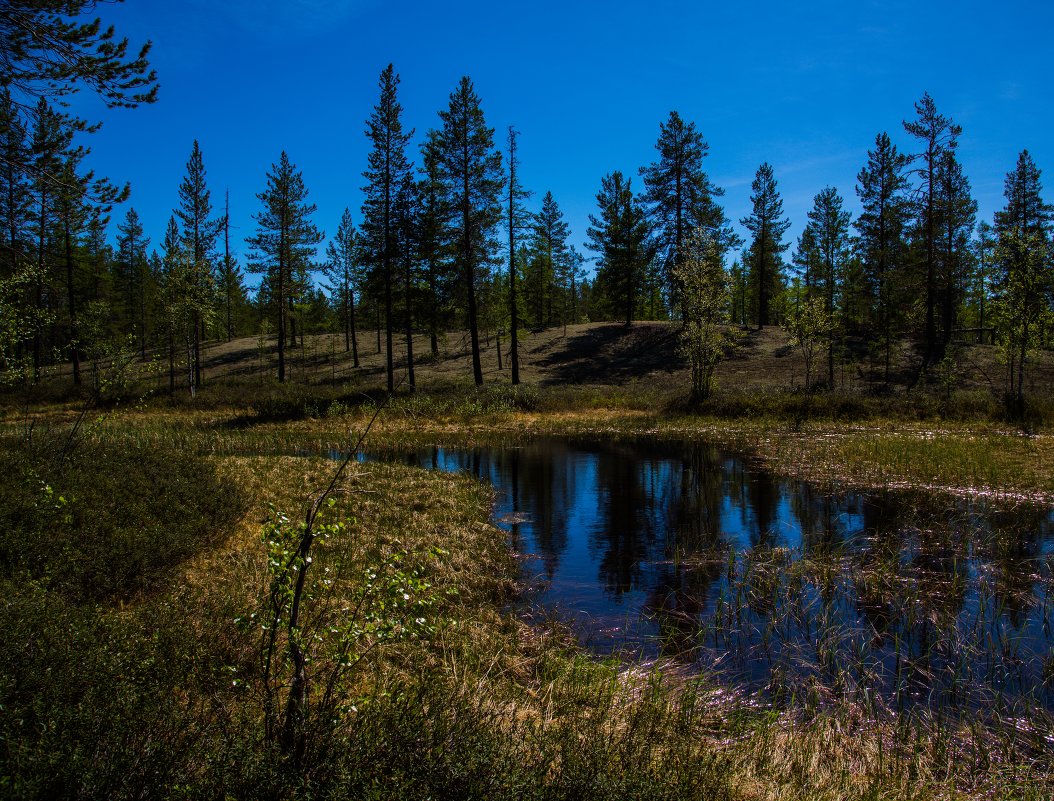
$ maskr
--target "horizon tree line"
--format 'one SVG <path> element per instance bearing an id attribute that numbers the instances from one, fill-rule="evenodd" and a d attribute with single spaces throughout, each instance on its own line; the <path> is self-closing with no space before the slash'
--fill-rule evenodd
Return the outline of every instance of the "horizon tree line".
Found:
<path id="1" fill-rule="evenodd" d="M 788 264 L 788 228 L 774 168 L 763 162 L 751 187 L 751 212 L 739 221 L 750 237 L 745 243 L 733 230 L 703 164 L 710 149 L 694 123 L 673 112 L 660 124 L 656 160 L 639 169 L 640 190 L 619 170 L 603 176 L 585 239 L 597 266 L 590 278 L 554 194 L 543 192 L 537 212 L 526 208 L 531 194 L 519 181 L 516 131 L 510 129 L 505 152 L 499 151 L 470 78 L 463 77 L 412 157 L 413 131 L 404 131 L 395 68 L 389 64 L 379 78 L 379 99 L 365 125 L 369 149 L 358 225 L 347 208 L 320 264 L 316 248 L 322 238 L 302 175 L 284 151 L 266 175 L 244 271 L 262 276 L 254 297 L 232 252 L 229 192 L 220 214 L 214 210 L 200 147 L 195 140 L 160 254 L 154 250 L 133 207 L 118 225 L 115 248 L 104 241 L 109 214 L 129 193 L 78 169 L 86 151 L 73 140 L 87 127 L 56 112 L 42 98 L 28 127 L 10 92 L 0 96 L 3 279 L 32 312 L 22 317 L 4 361 L 28 365 L 27 374 L 36 381 L 44 364 L 69 361 L 80 384 L 81 362 L 121 348 L 168 356 L 171 389 L 183 361 L 191 392 L 202 385 L 202 342 L 255 333 L 266 318 L 276 339 L 278 381 L 286 380 L 286 350 L 303 344 L 304 329 L 340 331 L 356 368 L 360 365 L 358 335 L 368 318 L 376 328 L 390 390 L 394 387 L 397 362 L 414 390 L 414 333 L 427 331 L 430 359 L 439 359 L 444 331 L 463 328 L 475 384 L 483 384 L 481 330 L 495 337 L 500 367 L 510 365 L 513 384 L 520 380 L 520 331 L 601 319 L 688 321 L 680 279 L 693 237 L 706 236 L 709 257 L 728 268 L 727 319 L 744 327 L 793 326 L 806 307 L 826 355 L 826 386 L 836 386 L 836 365 L 867 362 L 882 385 L 891 384 L 904 343 L 916 343 L 917 379 L 938 366 L 956 337 L 1003 343 L 1008 350 L 1008 389 L 1021 396 L 1028 350 L 1051 339 L 1051 208 L 1041 198 L 1040 172 L 1026 149 L 1006 181 L 1006 206 L 991 223 L 977 221 L 977 205 L 956 153 L 963 130 L 924 95 L 902 127 L 918 152 L 902 153 L 886 132 L 879 133 L 854 186 L 862 211 L 854 221 L 835 186 L 819 192 Z"/>

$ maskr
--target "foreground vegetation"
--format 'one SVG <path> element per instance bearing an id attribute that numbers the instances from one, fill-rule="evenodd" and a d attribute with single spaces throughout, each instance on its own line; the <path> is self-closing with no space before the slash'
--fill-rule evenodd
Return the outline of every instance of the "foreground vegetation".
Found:
<path id="1" fill-rule="evenodd" d="M 57 382 L 9 396 L 2 425 L 0 508 L 4 639 L 0 646 L 0 788 L 12 798 L 292 797 L 361 798 L 809 798 L 1048 797 L 1054 773 L 1043 737 L 1050 727 L 1038 710 L 1025 727 L 1008 720 L 966 720 L 888 708 L 855 694 L 818 693 L 754 698 L 667 663 L 647 666 L 589 657 L 556 622 L 528 624 L 516 614 L 518 568 L 502 533 L 488 523 L 491 491 L 470 478 L 383 464 L 353 465 L 322 512 L 310 560 L 294 561 L 307 501 L 334 473 L 330 452 L 344 452 L 385 402 L 369 438 L 371 449 L 418 444 L 515 443 L 542 436 L 703 440 L 748 453 L 778 472 L 839 486 L 925 486 L 941 492 L 996 494 L 1002 503 L 1054 498 L 1054 462 L 1049 411 L 1036 396 L 1027 432 L 1005 410 L 997 396 L 968 380 L 890 396 L 859 391 L 805 393 L 791 388 L 800 367 L 775 335 L 756 340 L 746 358 L 719 366 L 717 393 L 703 404 L 689 407 L 687 378 L 664 328 L 590 326 L 527 341 L 526 385 L 509 388 L 494 364 L 482 390 L 456 378 L 463 354 L 434 362 L 418 372 L 418 392 L 385 400 L 379 361 L 352 372 L 321 342 L 289 362 L 302 383 L 278 385 L 251 369 L 257 349 L 217 346 L 200 393 L 168 396 L 148 372 L 118 377 L 114 399 L 88 409 Z M 306 650 L 309 689 L 295 747 L 283 736 L 294 669 L 289 658 L 290 635 Z M 284 603 L 294 562 L 306 577 L 301 626 L 292 630 Z M 576 383 L 558 380 L 563 372 L 623 362 L 628 373 Z M 835 580 L 824 561 L 794 567 L 803 582 Z M 762 553 L 740 588 L 747 605 L 768 565 Z M 887 580 L 856 565 L 851 580 Z M 964 356 L 985 365 L 983 348 Z M 907 584 L 896 597 L 916 598 Z"/>
<path id="2" fill-rule="evenodd" d="M 1039 797 L 1048 790 L 1046 758 L 1027 749 L 1027 736 L 1006 739 L 920 716 L 864 715 L 851 704 L 807 712 L 795 706 L 769 707 L 725 691 L 713 681 L 590 659 L 555 628 L 528 626 L 507 610 L 516 593 L 516 568 L 501 532 L 488 524 L 489 490 L 471 479 L 382 464 L 355 467 L 327 515 L 330 536 L 313 554 L 303 630 L 312 682 L 303 753 L 294 759 L 268 731 L 268 699 L 286 693 L 291 669 L 283 655 L 266 662 L 276 545 L 307 494 L 324 483 L 334 468 L 328 460 L 275 456 L 210 456 L 154 439 L 147 445 L 101 427 L 89 427 L 56 462 L 67 429 L 35 433 L 33 442 L 6 440 L 4 480 L 4 640 L 0 650 L 3 794 L 13 798 L 133 797 L 614 798 L 915 797 L 993 791 Z M 152 491 L 136 485 L 139 466 L 163 465 Z M 207 491 L 186 496 L 186 487 L 203 483 Z M 268 508 L 288 510 L 288 524 Z"/>

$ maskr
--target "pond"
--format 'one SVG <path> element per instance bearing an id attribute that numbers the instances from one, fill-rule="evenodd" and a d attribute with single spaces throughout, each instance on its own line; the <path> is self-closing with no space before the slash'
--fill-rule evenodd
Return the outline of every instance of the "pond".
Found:
<path id="1" fill-rule="evenodd" d="M 520 556 L 533 603 L 570 626 L 584 646 L 601 653 L 628 653 L 638 658 L 669 660 L 685 668 L 712 671 L 746 689 L 816 702 L 847 697 L 889 708 L 923 705 L 964 710 L 993 705 L 1005 710 L 1054 708 L 1054 661 L 1052 575 L 1054 519 L 1049 509 L 1027 506 L 1005 509 L 961 499 L 895 491 L 829 493 L 801 481 L 776 477 L 749 460 L 704 444 L 649 442 L 596 443 L 542 440 L 521 447 L 427 448 L 400 455 L 399 460 L 427 468 L 467 472 L 493 484 L 497 494 L 494 517 Z"/>

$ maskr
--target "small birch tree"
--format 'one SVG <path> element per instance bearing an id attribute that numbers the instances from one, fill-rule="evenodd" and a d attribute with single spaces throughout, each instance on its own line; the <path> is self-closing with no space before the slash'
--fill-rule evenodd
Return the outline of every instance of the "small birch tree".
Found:
<path id="1" fill-rule="evenodd" d="M 681 292 L 681 301 L 685 322 L 680 338 L 680 351 L 689 361 L 692 373 L 692 402 L 704 400 L 712 395 L 714 387 L 714 372 L 717 364 L 733 350 L 736 343 L 735 334 L 729 327 L 729 313 L 731 304 L 730 277 L 724 266 L 720 244 L 705 229 L 696 229 L 690 237 L 684 260 L 673 266 L 674 279 Z"/>

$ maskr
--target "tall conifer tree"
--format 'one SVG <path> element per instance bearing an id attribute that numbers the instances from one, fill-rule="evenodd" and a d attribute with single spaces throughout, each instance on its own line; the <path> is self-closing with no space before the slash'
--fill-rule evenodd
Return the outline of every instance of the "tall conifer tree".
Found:
<path id="1" fill-rule="evenodd" d="M 212 207 L 201 150 L 198 141 L 194 140 L 191 154 L 186 166 L 186 174 L 178 189 L 179 201 L 176 215 L 182 226 L 181 234 L 186 255 L 190 260 L 195 297 L 204 299 L 212 296 L 215 286 L 213 263 L 215 244 L 223 223 L 222 218 L 212 218 Z M 206 310 L 198 303 L 194 303 L 193 368 L 195 386 L 200 387 L 202 382 L 201 342 L 205 337 Z"/>
<path id="2" fill-rule="evenodd" d="M 923 368 L 929 366 L 938 356 L 937 328 L 938 282 L 939 194 L 939 169 L 947 151 L 955 150 L 962 128 L 950 119 L 938 113 L 935 103 L 927 92 L 915 106 L 917 120 L 903 123 L 906 131 L 920 141 L 922 150 L 912 158 L 918 165 L 911 171 L 921 179 L 915 194 L 919 229 L 923 251 L 923 271 L 925 286 L 925 311 Z"/>
<path id="3" fill-rule="evenodd" d="M 278 342 L 278 379 L 281 383 L 286 378 L 285 341 L 288 322 L 288 308 L 300 290 L 300 286 L 314 252 L 314 248 L 321 240 L 323 235 L 311 221 L 311 217 L 316 211 L 316 206 L 307 201 L 308 193 L 301 174 L 290 161 L 287 153 L 283 151 L 277 164 L 273 165 L 267 176 L 267 188 L 257 196 L 263 205 L 263 210 L 253 215 L 257 225 L 257 234 L 246 241 L 253 250 L 250 270 L 264 274 L 276 318 Z"/>
<path id="4" fill-rule="evenodd" d="M 440 112 L 442 125 L 437 135 L 437 145 L 447 203 L 452 211 L 450 232 L 455 243 L 454 259 L 461 273 L 466 298 L 474 380 L 477 386 L 483 383 L 478 327 L 477 282 L 487 277 L 486 270 L 493 258 L 495 245 L 494 234 L 502 215 L 501 194 L 504 184 L 501 154 L 494 149 L 493 129 L 487 127 L 479 98 L 470 79 L 466 75 L 450 96 L 448 109 Z"/>
<path id="5" fill-rule="evenodd" d="M 533 218 L 531 247 L 538 256 L 533 278 L 536 283 L 532 292 L 535 308 L 536 326 L 552 325 L 554 297 L 562 283 L 560 279 L 566 271 L 569 252 L 567 242 L 570 232 L 562 213 L 551 192 L 546 192 L 540 210 Z"/>
<path id="6" fill-rule="evenodd" d="M 366 134 L 371 144 L 367 170 L 362 174 L 368 183 L 363 189 L 366 198 L 362 208 L 362 232 L 365 246 L 368 250 L 375 268 L 379 268 L 384 300 L 386 335 L 386 366 L 388 391 L 394 391 L 393 298 L 393 274 L 397 261 L 397 236 L 394 221 L 394 209 L 398 188 L 411 170 L 405 151 L 414 131 L 404 132 L 402 124 L 402 107 L 397 97 L 400 79 L 390 63 L 382 72 L 379 80 L 380 98 L 367 122 Z"/>
<path id="7" fill-rule="evenodd" d="M 647 207 L 656 238 L 657 258 L 664 273 L 672 301 L 676 303 L 677 289 L 672 278 L 672 269 L 686 258 L 688 238 L 697 229 L 704 230 L 722 253 L 739 243 L 716 199 L 725 193 L 712 183 L 703 168 L 703 159 L 707 156 L 709 148 L 693 122 L 685 122 L 676 111 L 671 111 L 666 122 L 660 124 L 660 132 L 655 148 L 658 152 L 658 160 L 640 170 L 645 186 L 643 200 Z"/>
<path id="8" fill-rule="evenodd" d="M 349 210 L 345 208 L 335 237 L 328 243 L 326 248 L 327 260 L 323 268 L 323 272 L 330 282 L 327 287 L 333 294 L 340 308 L 345 341 L 345 350 L 352 353 L 353 367 L 360 367 L 356 337 L 355 296 L 360 276 L 358 261 L 360 252 L 357 232 Z"/>
<path id="9" fill-rule="evenodd" d="M 808 228 L 811 232 L 811 239 L 815 243 L 817 272 L 815 283 L 817 289 L 823 299 L 828 320 L 834 321 L 839 310 L 839 297 L 850 252 L 849 230 L 851 219 L 851 214 L 843 209 L 843 200 L 834 187 L 827 187 L 814 197 L 814 208 L 808 212 Z M 837 327 L 832 324 L 828 341 L 828 387 L 834 389 L 834 356 L 836 347 Z"/>
<path id="10" fill-rule="evenodd" d="M 607 299 L 616 315 L 620 312 L 627 326 L 632 324 L 640 299 L 642 280 L 652 259 L 652 251 L 649 245 L 649 229 L 645 211 L 633 194 L 631 181 L 624 178 L 621 172 L 617 171 L 604 177 L 597 198 L 600 215 L 589 215 L 590 225 L 587 231 L 587 247 L 598 253 L 595 288 L 598 293 Z"/>
<path id="11" fill-rule="evenodd" d="M 518 159 L 516 154 L 518 133 L 513 126 L 509 126 L 507 139 L 509 174 L 507 198 L 508 202 L 506 224 L 509 236 L 508 255 L 510 337 L 511 383 L 517 386 L 520 382 L 518 343 L 519 314 L 517 291 L 518 257 L 517 240 L 517 233 L 525 227 L 529 216 L 523 204 L 531 194 L 521 186 L 517 177 Z"/>
<path id="12" fill-rule="evenodd" d="M 752 185 L 752 214 L 740 221 L 751 233 L 753 238 L 750 247 L 750 281 L 755 289 L 757 300 L 757 322 L 759 329 L 771 323 L 771 302 L 782 286 L 782 254 L 789 246 L 782 239 L 790 225 L 789 219 L 783 218 L 783 203 L 779 194 L 771 165 L 763 163 L 758 169 Z"/>
<path id="13" fill-rule="evenodd" d="M 875 138 L 875 149 L 868 151 L 868 164 L 858 173 L 856 191 L 863 209 L 855 224 L 859 237 L 858 246 L 870 292 L 882 349 L 884 382 L 889 385 L 892 348 L 902 322 L 907 277 L 905 273 L 906 242 L 905 235 L 910 209 L 906 195 L 908 183 L 905 173 L 910 159 L 898 151 L 884 131 Z"/>

